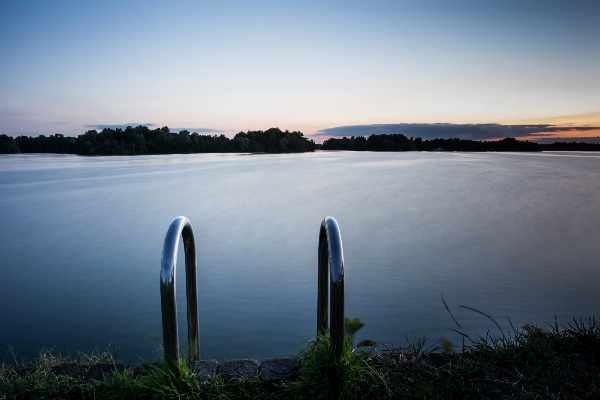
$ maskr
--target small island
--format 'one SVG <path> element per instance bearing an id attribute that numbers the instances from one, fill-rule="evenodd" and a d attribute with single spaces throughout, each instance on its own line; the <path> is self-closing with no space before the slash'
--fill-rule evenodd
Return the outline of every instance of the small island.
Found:
<path id="1" fill-rule="evenodd" d="M 283 130 L 276 128 L 271 128 L 265 131 L 255 131 L 239 132 L 232 140 L 224 135 L 202 135 L 184 130 L 177 133 L 172 131 L 167 127 L 152 129 L 141 125 L 136 127 L 118 128 L 105 128 L 100 131 L 94 130 L 89 130 L 75 138 L 57 134 L 48 136 L 40 135 L 36 137 L 20 136 L 13 138 L 6 135 L 0 135 L 0 153 L 56 153 L 86 155 L 131 155 L 164 154 L 220 153 L 294 153 L 315 151 L 316 146 L 314 141 L 304 136 L 302 132 Z"/>

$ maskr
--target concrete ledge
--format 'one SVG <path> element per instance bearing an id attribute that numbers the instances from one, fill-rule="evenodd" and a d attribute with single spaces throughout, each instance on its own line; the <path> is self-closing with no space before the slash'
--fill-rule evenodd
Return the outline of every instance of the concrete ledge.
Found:
<path id="1" fill-rule="evenodd" d="M 237 359 L 220 362 L 213 360 L 203 360 L 187 364 L 196 374 L 198 381 L 203 382 L 209 381 L 218 375 L 228 384 L 238 384 L 243 377 L 254 379 L 260 376 L 275 382 L 286 380 L 295 380 L 299 375 L 299 359 L 292 357 L 284 357 L 280 358 L 271 358 L 258 365 L 257 361 L 252 359 Z M 91 366 L 73 363 L 63 363 L 52 367 L 52 372 L 56 375 L 66 375 L 72 377 L 82 378 L 85 382 L 96 380 L 100 381 L 104 378 L 112 375 L 115 371 L 120 372 L 130 370 L 134 377 L 149 374 L 160 365 L 157 361 L 140 365 L 133 369 L 124 364 L 99 364 Z"/>
<path id="2" fill-rule="evenodd" d="M 283 357 L 281 358 L 273 358 L 265 360 L 259 367 L 259 375 L 274 381 L 289 380 L 297 379 L 299 372 L 299 360 L 294 357 Z"/>
<path id="3" fill-rule="evenodd" d="M 116 372 L 122 372 L 129 367 L 124 364 L 107 364 L 85 365 L 73 363 L 62 363 L 51 368 L 51 370 L 55 375 L 59 376 L 63 375 L 73 377 L 82 378 L 84 382 L 89 382 L 94 380 L 101 381 L 105 378 L 111 376 Z"/>
<path id="4" fill-rule="evenodd" d="M 214 378 L 217 372 L 218 364 L 215 360 L 202 360 L 198 362 L 191 363 L 190 366 L 196 373 L 197 378 L 201 382 L 208 381 Z"/>
<path id="5" fill-rule="evenodd" d="M 250 359 L 236 359 L 218 363 L 217 372 L 223 379 L 227 383 L 239 383 L 240 379 L 244 377 L 251 379 L 257 378 L 258 368 L 258 364 L 256 360 Z"/>

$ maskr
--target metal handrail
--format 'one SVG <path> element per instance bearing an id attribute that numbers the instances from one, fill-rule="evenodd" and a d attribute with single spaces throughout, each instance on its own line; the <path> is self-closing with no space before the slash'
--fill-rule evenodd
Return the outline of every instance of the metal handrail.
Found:
<path id="1" fill-rule="evenodd" d="M 344 336 L 344 269 L 343 250 L 341 236 L 337 221 L 332 217 L 326 217 L 322 222 L 320 228 L 318 254 L 318 291 L 317 314 L 317 331 L 323 334 L 327 331 L 328 315 L 327 305 L 329 299 L 330 325 L 330 336 L 336 358 L 340 357 L 343 348 Z M 328 295 L 328 285 L 330 290 Z"/>
<path id="2" fill-rule="evenodd" d="M 197 294 L 197 269 L 194 233 L 189 219 L 183 216 L 177 216 L 170 224 L 164 240 L 161 262 L 160 285 L 164 354 L 166 361 L 173 371 L 177 374 L 179 361 L 179 348 L 175 283 L 177 256 L 180 234 L 183 238 L 185 257 L 187 310 L 188 330 L 189 361 L 199 361 L 199 340 Z"/>

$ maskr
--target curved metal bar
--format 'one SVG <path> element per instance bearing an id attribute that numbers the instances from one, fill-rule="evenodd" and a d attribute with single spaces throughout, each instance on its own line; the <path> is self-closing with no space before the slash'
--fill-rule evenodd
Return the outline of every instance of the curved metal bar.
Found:
<path id="1" fill-rule="evenodd" d="M 166 360 L 174 372 L 178 371 L 179 355 L 179 348 L 175 283 L 177 256 L 180 234 L 183 239 L 185 258 L 188 332 L 189 361 L 199 361 L 199 346 L 197 300 L 197 268 L 194 233 L 189 219 L 183 216 L 178 216 L 170 224 L 164 240 L 161 262 L 160 283 L 164 354 Z"/>
<path id="2" fill-rule="evenodd" d="M 330 325 L 330 335 L 336 358 L 340 357 L 343 348 L 344 334 L 344 266 L 342 242 L 339 227 L 336 220 L 331 217 L 325 217 L 320 226 L 318 257 L 318 293 L 317 316 L 317 331 L 324 334 L 327 329 L 328 312 L 327 308 L 329 299 Z M 330 290 L 328 295 L 328 285 Z"/>

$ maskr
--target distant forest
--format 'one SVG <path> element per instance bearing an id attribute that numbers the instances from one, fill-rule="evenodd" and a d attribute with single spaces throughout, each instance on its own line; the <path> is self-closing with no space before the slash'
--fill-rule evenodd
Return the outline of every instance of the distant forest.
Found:
<path id="1" fill-rule="evenodd" d="M 214 153 L 243 152 L 292 153 L 314 151 L 316 146 L 314 141 L 305 137 L 301 132 L 287 130 L 283 131 L 278 128 L 271 128 L 265 131 L 251 131 L 238 133 L 232 140 L 223 135 L 202 135 L 184 130 L 177 133 L 173 132 L 167 127 L 152 129 L 141 125 L 137 127 L 118 128 L 114 129 L 106 128 L 99 132 L 91 129 L 75 138 L 56 134 L 48 136 L 41 135 L 36 137 L 20 136 L 13 138 L 6 135 L 0 135 L 0 153 L 62 153 L 84 155 L 128 155 L 161 154 Z"/>
<path id="2" fill-rule="evenodd" d="M 508 151 L 512 152 L 551 151 L 600 151 L 600 144 L 556 142 L 552 144 L 539 144 L 527 141 L 520 141 L 513 138 L 507 138 L 496 141 L 478 141 L 454 138 L 450 139 L 440 139 L 424 140 L 420 138 L 408 138 L 401 134 L 381 135 L 371 135 L 367 138 L 362 136 L 354 137 L 332 138 L 324 141 L 321 150 L 380 151 L 433 151 L 438 150 L 453 151 L 483 152 L 488 151 L 499 152 Z"/>
<path id="3" fill-rule="evenodd" d="M 36 137 L 21 136 L 13 138 L 4 134 L 0 135 L 0 153 L 60 153 L 84 155 L 131 155 L 154 154 L 219 153 L 235 152 L 240 153 L 292 153 L 313 151 L 318 148 L 325 150 L 376 151 L 435 151 L 435 150 L 480 152 L 491 151 L 600 151 L 600 144 L 577 142 L 556 142 L 552 144 L 540 144 L 508 138 L 496 141 L 479 141 L 454 138 L 426 140 L 419 138 L 408 138 L 401 134 L 361 136 L 328 139 L 320 146 L 300 132 L 271 128 L 265 131 L 255 131 L 239 132 L 232 140 L 223 135 L 202 135 L 183 130 L 178 133 L 171 132 L 168 127 L 152 129 L 141 125 L 134 128 L 117 129 L 105 128 L 100 132 L 89 130 L 76 138 L 56 134 L 48 136 L 40 135 Z"/>

